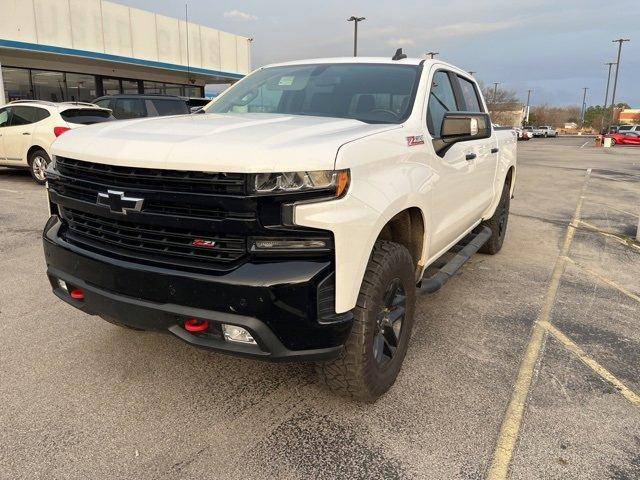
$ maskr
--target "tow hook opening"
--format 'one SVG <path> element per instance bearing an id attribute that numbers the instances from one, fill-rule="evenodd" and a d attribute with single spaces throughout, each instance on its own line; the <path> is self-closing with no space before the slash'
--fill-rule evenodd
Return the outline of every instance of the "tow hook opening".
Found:
<path id="1" fill-rule="evenodd" d="M 201 333 L 207 331 L 209 328 L 209 321 L 195 318 L 188 318 L 184 323 L 184 327 L 188 332 L 193 333 Z"/>

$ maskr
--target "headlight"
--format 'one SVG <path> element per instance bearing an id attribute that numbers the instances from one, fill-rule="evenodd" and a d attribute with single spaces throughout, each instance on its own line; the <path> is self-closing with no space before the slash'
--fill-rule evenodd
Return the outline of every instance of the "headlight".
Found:
<path id="1" fill-rule="evenodd" d="M 270 173 L 255 174 L 254 187 L 255 192 L 259 194 L 266 194 L 289 193 L 313 190 L 327 190 L 337 197 L 344 195 L 348 188 L 350 180 L 349 170 L 340 170 L 336 171 L 325 171 Z"/>

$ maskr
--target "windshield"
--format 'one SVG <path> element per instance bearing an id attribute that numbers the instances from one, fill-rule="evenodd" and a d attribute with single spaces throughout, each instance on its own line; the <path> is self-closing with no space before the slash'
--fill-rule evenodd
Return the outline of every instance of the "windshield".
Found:
<path id="1" fill-rule="evenodd" d="M 633 128 L 633 126 L 632 126 L 628 125 L 630 126 L 621 126 L 619 127 L 619 131 L 624 131 L 629 130 L 630 132 Z"/>
<path id="2" fill-rule="evenodd" d="M 420 67 L 408 65 L 368 64 L 313 64 L 265 68 L 254 73 L 231 88 L 206 109 L 206 113 L 272 113 L 356 119 L 368 123 L 401 123 L 409 116 L 419 77 Z"/>

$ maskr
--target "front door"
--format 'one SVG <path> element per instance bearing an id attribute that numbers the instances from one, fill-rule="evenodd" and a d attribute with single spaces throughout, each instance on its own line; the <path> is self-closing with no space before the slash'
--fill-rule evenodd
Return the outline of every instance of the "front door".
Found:
<path id="1" fill-rule="evenodd" d="M 428 147 L 428 162 L 435 174 L 432 189 L 432 209 L 430 213 L 430 256 L 438 254 L 473 225 L 480 215 L 476 197 L 477 181 L 477 160 L 484 152 L 478 141 L 454 143 L 444 154 L 437 154 L 432 146 Z M 426 128 L 432 139 L 439 139 L 443 120 L 446 113 L 461 111 L 464 106 L 456 92 L 455 77 L 451 72 L 440 69 L 433 74 L 427 109 Z"/>

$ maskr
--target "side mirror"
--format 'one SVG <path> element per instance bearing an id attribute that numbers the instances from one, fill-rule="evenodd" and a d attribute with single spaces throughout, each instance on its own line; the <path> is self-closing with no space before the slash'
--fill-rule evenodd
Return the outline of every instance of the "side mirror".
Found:
<path id="1" fill-rule="evenodd" d="M 441 129 L 441 137 L 438 139 L 434 139 L 434 148 L 439 155 L 443 155 L 452 145 L 459 142 L 489 138 L 491 135 L 491 125 L 489 115 L 484 113 L 448 112 L 443 119 Z"/>

